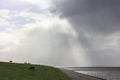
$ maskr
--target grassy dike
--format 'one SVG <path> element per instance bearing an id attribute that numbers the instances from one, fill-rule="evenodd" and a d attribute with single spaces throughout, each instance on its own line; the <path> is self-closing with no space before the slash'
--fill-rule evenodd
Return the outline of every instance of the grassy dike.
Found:
<path id="1" fill-rule="evenodd" d="M 69 80 L 69 79 L 64 73 L 59 70 L 59 69 L 47 66 L 34 65 L 30 64 L 24 64 L 12 63 L 0 62 L 0 80 Z M 32 67 L 30 66 L 35 67 L 35 71 L 31 71 L 30 72 L 29 67 Z"/>

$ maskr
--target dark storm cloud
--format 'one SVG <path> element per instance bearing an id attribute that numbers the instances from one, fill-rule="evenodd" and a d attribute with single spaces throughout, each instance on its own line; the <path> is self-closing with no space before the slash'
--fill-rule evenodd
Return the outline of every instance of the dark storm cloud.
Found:
<path id="1" fill-rule="evenodd" d="M 116 66 L 120 65 L 120 64 L 115 62 L 119 60 L 120 59 L 116 56 L 120 56 L 118 47 L 119 47 L 117 40 L 120 40 L 120 37 L 118 36 L 120 33 L 120 0 L 53 0 L 53 13 L 60 15 L 60 17 L 68 19 L 73 28 L 75 29 L 78 34 L 78 40 L 81 45 L 86 51 L 86 55 L 93 66 Z"/>
<path id="2" fill-rule="evenodd" d="M 94 32 L 102 34 L 105 33 L 103 34 L 108 34 L 113 33 L 120 30 L 120 22 L 119 24 L 120 20 L 120 1 L 118 0 L 62 0 L 58 1 L 55 1 L 54 10 L 53 8 L 54 12 L 60 13 L 62 17 L 67 17 L 74 26 L 76 30 L 86 31 L 90 33 L 94 33 Z"/>

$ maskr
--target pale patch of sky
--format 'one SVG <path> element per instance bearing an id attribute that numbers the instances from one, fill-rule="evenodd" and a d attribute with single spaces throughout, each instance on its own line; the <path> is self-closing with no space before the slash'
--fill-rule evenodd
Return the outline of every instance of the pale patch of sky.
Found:
<path id="1" fill-rule="evenodd" d="M 40 10 L 43 9 L 49 8 L 50 6 L 50 0 L 1 0 L 0 3 L 0 8 L 3 9 L 16 10 L 24 10 L 28 8 L 32 8 Z"/>
<path id="2" fill-rule="evenodd" d="M 1 21 L 0 26 L 0 31 L 9 30 L 11 29 L 9 28 L 24 28 L 22 27 L 26 24 L 40 22 L 44 20 L 45 19 L 47 18 L 45 17 L 49 17 L 51 16 L 49 11 L 48 9 L 50 5 L 50 0 L 1 0 L 0 3 L 0 23 Z"/>

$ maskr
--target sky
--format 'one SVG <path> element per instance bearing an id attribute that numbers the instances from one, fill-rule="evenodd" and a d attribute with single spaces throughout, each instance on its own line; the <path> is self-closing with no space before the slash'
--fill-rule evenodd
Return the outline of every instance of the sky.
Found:
<path id="1" fill-rule="evenodd" d="M 120 1 L 118 0 L 0 0 L 0 61 L 9 61 L 11 60 L 15 62 L 21 62 L 19 63 L 29 62 L 35 64 L 39 64 L 57 66 L 74 66 L 79 67 L 84 66 L 82 67 L 89 66 L 120 66 L 119 59 L 120 61 L 120 48 L 120 22 L 119 24 L 120 18 L 120 4 L 119 6 Z"/>

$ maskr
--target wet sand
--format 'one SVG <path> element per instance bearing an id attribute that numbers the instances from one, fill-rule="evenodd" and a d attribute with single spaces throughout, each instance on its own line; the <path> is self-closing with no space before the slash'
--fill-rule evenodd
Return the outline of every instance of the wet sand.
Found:
<path id="1" fill-rule="evenodd" d="M 68 77 L 70 77 L 71 80 L 106 80 L 104 79 L 95 77 L 83 74 L 72 71 L 73 70 L 60 69 L 61 71 L 65 73 Z"/>

